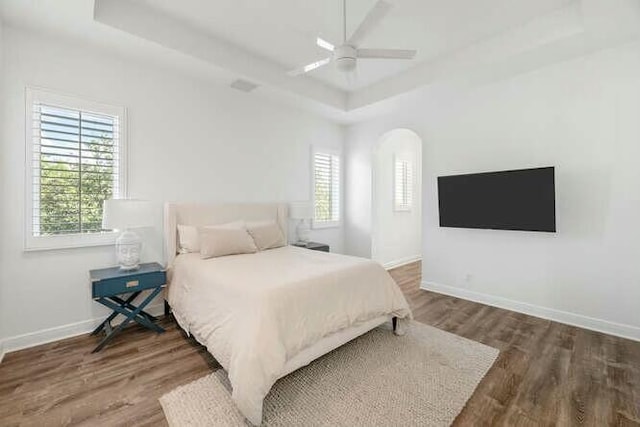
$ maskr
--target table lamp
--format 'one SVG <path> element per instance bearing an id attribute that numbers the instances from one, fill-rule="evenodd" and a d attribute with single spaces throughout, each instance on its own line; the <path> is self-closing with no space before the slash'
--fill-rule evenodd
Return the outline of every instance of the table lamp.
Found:
<path id="1" fill-rule="evenodd" d="M 289 214 L 290 218 L 299 220 L 296 230 L 297 238 L 299 243 L 308 243 L 310 240 L 310 228 L 306 220 L 313 218 L 313 204 L 310 202 L 291 202 L 289 210 Z"/>
<path id="2" fill-rule="evenodd" d="M 139 268 L 139 264 L 142 242 L 140 236 L 132 229 L 152 226 L 152 210 L 151 203 L 143 200 L 125 199 L 109 199 L 104 201 L 103 206 L 103 217 L 102 228 L 106 230 L 117 230 L 122 232 L 116 240 L 116 258 L 119 265 L 122 270 L 135 270 Z"/>

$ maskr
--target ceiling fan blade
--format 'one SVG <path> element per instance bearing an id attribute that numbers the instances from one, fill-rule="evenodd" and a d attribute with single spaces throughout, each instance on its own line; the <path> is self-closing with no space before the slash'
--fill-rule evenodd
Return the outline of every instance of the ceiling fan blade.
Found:
<path id="1" fill-rule="evenodd" d="M 357 58 L 369 58 L 392 59 L 413 59 L 418 51 L 414 50 L 392 49 L 368 49 L 365 48 L 361 49 L 357 49 Z"/>
<path id="2" fill-rule="evenodd" d="M 324 59 L 320 60 L 299 68 L 287 72 L 288 75 L 293 76 L 297 76 L 309 72 L 325 65 L 329 63 L 333 58 L 329 57 Z"/>
<path id="3" fill-rule="evenodd" d="M 325 40 L 320 37 L 317 37 L 316 42 L 318 46 L 323 48 L 329 51 L 333 52 L 335 48 L 335 46 L 331 43 Z"/>
<path id="4" fill-rule="evenodd" d="M 388 12 L 392 6 L 384 0 L 379 0 L 368 13 L 363 21 L 350 37 L 346 44 L 353 46 L 359 45 L 362 40 L 375 28 Z"/>

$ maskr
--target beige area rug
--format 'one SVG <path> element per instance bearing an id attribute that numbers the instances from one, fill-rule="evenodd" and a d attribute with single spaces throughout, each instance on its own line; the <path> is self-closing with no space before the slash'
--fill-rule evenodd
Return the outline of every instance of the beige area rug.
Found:
<path id="1" fill-rule="evenodd" d="M 388 327 L 381 326 L 341 347 L 278 381 L 264 400 L 263 426 L 449 426 L 461 411 L 479 383 L 497 358 L 498 350 L 417 322 L 412 322 L 407 334 L 401 337 L 395 336 Z M 210 375 L 178 388 L 161 397 L 160 401 L 170 427 L 195 426 L 243 426 L 248 425 L 231 400 L 230 385 L 224 370 L 218 370 Z"/>

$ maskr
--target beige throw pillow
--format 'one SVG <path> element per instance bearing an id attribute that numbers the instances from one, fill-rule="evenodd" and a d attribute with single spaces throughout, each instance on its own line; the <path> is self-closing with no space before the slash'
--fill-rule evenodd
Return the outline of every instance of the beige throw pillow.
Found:
<path id="1" fill-rule="evenodd" d="M 253 239 L 259 251 L 285 246 L 286 243 L 284 235 L 279 225 L 274 221 L 258 221 L 254 222 L 250 222 L 246 224 L 247 230 Z"/>
<path id="2" fill-rule="evenodd" d="M 201 228 L 208 228 L 212 227 L 221 228 L 229 228 L 244 229 L 244 221 L 236 221 L 217 225 L 211 225 L 202 227 L 177 224 L 178 233 L 179 251 L 181 254 L 188 253 L 200 252 L 199 232 Z"/>
<path id="3" fill-rule="evenodd" d="M 244 228 L 205 227 L 200 229 L 199 237 L 200 243 L 200 254 L 202 259 L 238 254 L 256 253 L 257 248 L 252 238 Z"/>

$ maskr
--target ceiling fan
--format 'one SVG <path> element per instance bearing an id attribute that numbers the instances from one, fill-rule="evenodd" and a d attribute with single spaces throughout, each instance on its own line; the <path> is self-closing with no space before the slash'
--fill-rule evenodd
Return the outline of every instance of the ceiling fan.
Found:
<path id="1" fill-rule="evenodd" d="M 356 68 L 358 58 L 391 59 L 413 59 L 417 50 L 389 49 L 380 49 L 358 48 L 361 42 L 379 23 L 393 6 L 383 0 L 378 0 L 374 6 L 368 13 L 363 21 L 353 33 L 349 39 L 347 39 L 346 20 L 346 0 L 343 0 L 343 43 L 337 46 L 317 36 L 316 45 L 334 53 L 328 57 L 288 72 L 289 76 L 297 76 L 311 71 L 328 64 L 332 61 L 336 63 L 337 69 L 344 72 L 349 72 Z"/>

